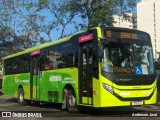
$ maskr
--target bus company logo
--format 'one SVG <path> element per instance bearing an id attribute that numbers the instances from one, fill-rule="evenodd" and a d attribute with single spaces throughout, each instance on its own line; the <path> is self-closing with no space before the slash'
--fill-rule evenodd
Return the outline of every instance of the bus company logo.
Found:
<path id="1" fill-rule="evenodd" d="M 2 117 L 11 117 L 11 112 L 2 112 Z"/>
<path id="2" fill-rule="evenodd" d="M 58 75 L 52 75 L 54 76 L 50 76 L 50 80 L 51 82 L 54 81 L 62 81 L 62 76 Z"/>
<path id="3" fill-rule="evenodd" d="M 133 89 L 141 89 L 141 87 L 139 86 L 133 86 Z"/>

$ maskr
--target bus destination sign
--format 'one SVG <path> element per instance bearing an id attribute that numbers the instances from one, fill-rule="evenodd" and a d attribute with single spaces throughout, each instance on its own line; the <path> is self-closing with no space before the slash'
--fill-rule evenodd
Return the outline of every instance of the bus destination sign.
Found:
<path id="1" fill-rule="evenodd" d="M 140 31 L 136 31 L 126 30 L 109 30 L 108 28 L 105 32 L 105 35 L 108 40 L 125 39 L 123 40 L 146 40 L 144 41 L 148 40 L 147 41 L 150 39 L 148 34 Z"/>
<path id="2" fill-rule="evenodd" d="M 120 32 L 120 38 L 129 39 L 137 39 L 137 34 L 135 33 L 124 32 Z"/>
<path id="3" fill-rule="evenodd" d="M 91 32 L 90 34 L 82 36 L 79 37 L 79 43 L 88 42 L 86 41 L 91 41 L 93 38 L 93 34 Z"/>
<path id="4" fill-rule="evenodd" d="M 40 53 L 40 49 L 36 50 L 32 52 L 31 51 L 31 56 L 39 55 Z"/>
<path id="5" fill-rule="evenodd" d="M 132 32 L 133 33 L 129 32 L 119 32 L 119 38 L 126 39 L 137 39 L 137 34 Z M 109 38 L 113 37 L 114 34 L 115 36 L 115 32 L 114 32 L 110 30 L 106 30 L 106 34 L 107 38 Z M 118 32 L 117 33 L 118 35 Z"/>

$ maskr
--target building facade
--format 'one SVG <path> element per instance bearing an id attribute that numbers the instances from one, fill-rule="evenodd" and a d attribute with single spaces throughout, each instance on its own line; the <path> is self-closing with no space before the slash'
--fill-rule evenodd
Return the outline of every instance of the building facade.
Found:
<path id="1" fill-rule="evenodd" d="M 126 28 L 137 29 L 137 14 L 135 13 L 128 13 L 126 14 L 130 17 L 129 21 L 128 19 L 124 19 L 123 17 L 116 15 L 115 14 L 114 19 L 115 23 L 113 23 L 113 26 L 116 27 L 121 27 Z"/>
<path id="2" fill-rule="evenodd" d="M 138 28 L 136 29 L 144 31 L 149 33 L 151 37 L 153 47 L 154 55 L 155 60 L 157 60 L 159 56 L 158 56 L 157 52 L 160 52 L 160 0 L 143 0 L 137 4 L 137 24 Z"/>
<path id="3" fill-rule="evenodd" d="M 123 18 L 116 15 L 114 18 L 115 23 L 113 25 L 116 27 L 123 27 L 127 28 L 136 29 L 143 31 L 144 31 L 150 34 L 152 42 L 153 49 L 154 55 L 155 60 L 157 60 L 160 56 L 158 56 L 157 52 L 160 52 L 160 0 L 141 0 L 141 2 L 137 3 L 137 13 L 127 13 L 132 19 L 131 21 L 127 20 L 124 20 Z"/>

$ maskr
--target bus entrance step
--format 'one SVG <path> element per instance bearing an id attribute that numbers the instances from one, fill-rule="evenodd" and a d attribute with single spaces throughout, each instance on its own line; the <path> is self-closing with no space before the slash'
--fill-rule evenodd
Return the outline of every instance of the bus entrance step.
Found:
<path id="1" fill-rule="evenodd" d="M 86 104 L 78 104 L 81 106 L 89 106 L 90 107 L 94 105 Z"/>

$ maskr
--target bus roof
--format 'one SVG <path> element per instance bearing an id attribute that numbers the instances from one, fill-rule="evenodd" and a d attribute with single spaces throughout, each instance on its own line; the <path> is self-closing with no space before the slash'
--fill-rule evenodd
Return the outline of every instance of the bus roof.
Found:
<path id="1" fill-rule="evenodd" d="M 36 46 L 32 47 L 20 52 L 10 55 L 4 58 L 3 59 L 3 60 L 15 57 L 21 55 L 28 53 L 29 53 L 36 50 L 41 49 L 54 45 L 65 42 L 65 41 L 69 41 L 71 38 L 72 37 L 75 35 L 76 35 L 76 34 L 70 36 L 57 40 L 57 41 L 45 43 L 38 46 Z M 91 28 L 91 30 L 96 29 L 100 29 L 100 27 L 93 27 L 95 28 Z M 83 32 L 79 32 L 81 33 Z M 78 32 L 77 35 L 78 33 L 79 34 Z"/>
<path id="2" fill-rule="evenodd" d="M 50 46 L 64 42 L 70 40 L 70 38 L 73 36 L 70 36 L 63 38 L 59 40 L 52 42 L 45 43 L 38 46 L 35 46 L 31 48 L 29 48 L 21 52 L 16 53 L 12 55 L 6 56 L 8 57 L 3 58 L 4 60 L 7 59 L 15 57 L 21 55 L 28 53 L 29 53 L 36 50 L 45 48 Z"/>
<path id="3" fill-rule="evenodd" d="M 33 51 L 34 51 L 48 47 L 54 45 L 65 42 L 65 41 L 69 41 L 71 38 L 72 37 L 75 35 L 77 35 L 75 34 L 70 36 L 57 40 L 57 41 L 45 43 L 38 46 L 32 47 L 20 52 L 16 53 L 12 55 L 6 56 L 8 57 L 3 58 L 4 60 L 7 59 L 15 57 L 21 55 L 32 52 Z M 136 30 L 132 29 L 125 28 L 113 27 L 105 27 L 105 29 L 114 29 L 118 30 L 116 29 L 125 30 L 130 30 L 140 32 L 142 32 L 149 35 L 149 34 L 143 31 Z M 100 33 L 97 35 L 101 35 L 102 34 L 100 29 L 102 28 L 100 27 L 93 27 L 95 28 L 91 28 L 90 30 L 97 29 Z M 100 38 L 100 36 L 97 37 Z M 103 27 L 102 29 L 104 29 Z M 80 33 L 76 33 L 78 34 Z"/>

